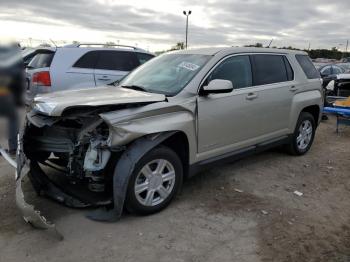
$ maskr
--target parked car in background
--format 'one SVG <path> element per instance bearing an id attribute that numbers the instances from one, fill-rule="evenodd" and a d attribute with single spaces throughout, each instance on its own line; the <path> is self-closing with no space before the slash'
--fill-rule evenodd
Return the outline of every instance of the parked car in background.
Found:
<path id="1" fill-rule="evenodd" d="M 25 203 L 21 189 L 21 181 L 28 173 L 37 192 L 72 207 L 101 206 L 108 207 L 91 213 L 89 217 L 96 220 L 115 221 L 119 218 L 124 207 L 137 214 L 149 214 L 159 211 L 167 206 L 178 192 L 184 178 L 215 162 L 231 160 L 278 145 L 285 145 L 292 155 L 303 155 L 311 148 L 322 110 L 323 98 L 320 75 L 305 52 L 267 48 L 211 48 L 209 49 L 186 50 L 164 54 L 139 67 L 123 79 L 118 85 L 101 87 L 98 92 L 92 89 L 74 90 L 41 95 L 36 97 L 31 111 L 27 115 L 19 145 L 17 175 L 17 205 L 25 214 L 26 221 L 42 228 L 50 227 L 33 207 Z M 62 172 L 58 177 L 75 183 L 51 183 L 41 163 Z"/>
<path id="2" fill-rule="evenodd" d="M 350 63 L 340 63 L 336 64 L 336 65 L 341 67 L 345 69 L 345 73 L 350 73 Z"/>
<path id="3" fill-rule="evenodd" d="M 347 58 L 343 58 L 342 61 L 346 63 L 350 63 L 350 57 L 345 57 Z"/>
<path id="4" fill-rule="evenodd" d="M 336 78 L 330 82 L 329 83 L 326 87 L 326 95 L 328 96 L 332 96 L 349 97 L 350 95 L 350 74 L 348 73 L 344 74 L 342 74 L 336 75 Z"/>
<path id="5" fill-rule="evenodd" d="M 32 60 L 37 54 L 50 52 L 54 52 L 55 48 L 47 47 L 38 47 L 36 48 L 28 48 L 24 49 L 21 51 L 21 55 L 23 60 L 24 66 L 26 66 L 27 67 Z"/>
<path id="6" fill-rule="evenodd" d="M 30 103 L 37 94 L 53 92 L 72 89 L 87 88 L 93 88 L 98 86 L 112 83 L 119 80 L 140 65 L 154 57 L 154 55 L 144 50 L 135 47 L 118 45 L 108 46 L 93 44 L 77 44 L 51 49 L 46 49 L 46 52 L 42 52 L 36 55 L 28 65 L 26 77 L 28 85 L 26 95 L 27 103 Z"/>
<path id="7" fill-rule="evenodd" d="M 342 67 L 337 64 L 326 64 L 328 65 L 324 65 L 318 68 L 319 71 L 323 80 L 323 85 L 324 87 L 327 86 L 330 81 L 335 80 L 337 75 L 340 74 L 345 73 L 346 71 L 346 69 Z"/>

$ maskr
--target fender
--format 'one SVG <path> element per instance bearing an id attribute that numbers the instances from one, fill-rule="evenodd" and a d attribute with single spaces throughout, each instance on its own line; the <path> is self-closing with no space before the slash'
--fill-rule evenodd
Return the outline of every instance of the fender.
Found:
<path id="1" fill-rule="evenodd" d="M 303 109 L 309 106 L 316 105 L 318 105 L 320 109 L 320 113 L 322 113 L 322 106 L 323 108 L 322 101 L 322 93 L 318 90 L 311 90 L 313 91 L 308 91 L 299 93 L 294 96 L 292 103 L 291 113 L 290 117 L 289 128 L 290 132 L 293 133 L 298 119 L 300 114 Z"/>
<path id="2" fill-rule="evenodd" d="M 191 163 L 195 162 L 197 149 L 196 118 L 196 99 L 190 98 L 185 101 L 180 105 L 175 103 L 165 102 L 155 103 L 141 107 L 121 110 L 100 114 L 100 116 L 106 123 L 109 127 L 110 131 L 109 144 L 110 148 L 124 146 L 140 138 L 151 134 L 178 131 L 183 132 L 186 136 L 189 143 L 189 162 Z"/>
<path id="3" fill-rule="evenodd" d="M 134 141 L 124 152 L 118 161 L 113 175 L 113 208 L 108 210 L 104 207 L 96 210 L 87 214 L 87 217 L 93 220 L 113 222 L 119 220 L 122 214 L 123 208 L 128 186 L 129 180 L 134 170 L 135 165 L 145 154 L 171 136 L 177 132 L 173 131 L 171 132 L 157 133 L 140 138 Z"/>

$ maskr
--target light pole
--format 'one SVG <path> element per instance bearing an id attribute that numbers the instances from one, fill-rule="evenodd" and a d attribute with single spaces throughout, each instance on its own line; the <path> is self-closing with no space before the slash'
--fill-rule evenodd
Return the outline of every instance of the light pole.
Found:
<path id="1" fill-rule="evenodd" d="M 347 40 L 345 52 L 347 56 L 348 47 L 349 43 L 349 40 Z"/>
<path id="2" fill-rule="evenodd" d="M 183 13 L 186 17 L 186 38 L 185 47 L 187 50 L 188 42 L 188 20 L 189 14 L 190 16 L 192 12 L 190 11 L 192 10 L 187 11 L 189 12 L 183 11 Z"/>

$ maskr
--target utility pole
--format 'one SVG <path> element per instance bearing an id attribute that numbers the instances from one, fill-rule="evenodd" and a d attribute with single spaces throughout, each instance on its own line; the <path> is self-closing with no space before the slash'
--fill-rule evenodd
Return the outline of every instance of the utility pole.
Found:
<path id="1" fill-rule="evenodd" d="M 345 52 L 347 54 L 348 47 L 349 41 L 350 40 L 347 40 Z"/>
<path id="2" fill-rule="evenodd" d="M 186 17 L 186 36 L 185 47 L 187 50 L 188 42 L 188 20 L 189 14 L 190 16 L 192 12 L 190 11 L 192 10 L 187 11 L 189 12 L 183 11 L 183 13 Z"/>

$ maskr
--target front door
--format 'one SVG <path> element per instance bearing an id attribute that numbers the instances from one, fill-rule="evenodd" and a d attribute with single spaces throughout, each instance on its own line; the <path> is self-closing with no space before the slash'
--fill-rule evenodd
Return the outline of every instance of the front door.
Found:
<path id="1" fill-rule="evenodd" d="M 272 58 L 272 62 L 281 63 L 276 69 L 272 64 L 265 64 L 265 68 L 279 71 L 284 72 L 283 77 L 279 76 L 277 72 L 269 73 L 270 78 L 263 78 L 266 76 L 259 66 L 262 57 L 256 57 L 245 55 L 235 55 L 227 58 L 220 63 L 209 75 L 205 81 L 204 85 L 215 79 L 223 79 L 232 81 L 234 89 L 231 93 L 225 94 L 213 94 L 198 97 L 198 148 L 199 158 L 205 158 L 225 153 L 244 148 L 281 136 L 287 132 L 292 94 L 291 89 L 292 83 L 288 81 L 288 74 L 285 67 L 284 56 L 278 56 L 281 60 L 276 59 L 277 56 Z M 253 72 L 259 69 L 260 72 Z"/>
<path id="2" fill-rule="evenodd" d="M 257 108 L 259 101 L 259 97 L 253 85 L 252 73 L 250 59 L 248 55 L 243 55 L 239 56 L 233 56 L 228 58 L 223 61 L 213 70 L 205 81 L 204 85 L 215 79 L 223 79 L 232 81 L 234 89 L 231 93 L 223 94 L 210 94 L 206 96 L 198 96 L 198 153 L 207 153 L 215 155 L 218 153 L 225 153 L 225 151 L 231 151 L 232 145 L 241 142 L 246 141 L 257 135 L 256 122 L 258 121 Z"/>

